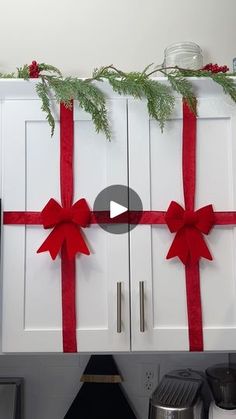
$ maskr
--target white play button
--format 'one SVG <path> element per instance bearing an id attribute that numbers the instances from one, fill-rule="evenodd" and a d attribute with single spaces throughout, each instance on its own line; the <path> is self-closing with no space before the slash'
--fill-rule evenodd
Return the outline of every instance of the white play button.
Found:
<path id="1" fill-rule="evenodd" d="M 118 216 L 119 215 L 129 210 L 128 209 L 128 208 L 122 205 L 121 205 L 114 201 L 110 201 L 110 217 L 111 219 Z"/>
<path id="2" fill-rule="evenodd" d="M 95 200 L 93 208 L 95 218 L 97 222 L 104 231 L 113 234 L 124 234 L 130 232 L 139 222 L 142 216 L 143 207 L 140 198 L 134 190 L 123 185 L 110 185 L 98 194 Z M 129 223 L 128 210 L 133 211 L 132 216 L 132 223 Z M 105 210 L 105 216 L 103 213 Z"/>

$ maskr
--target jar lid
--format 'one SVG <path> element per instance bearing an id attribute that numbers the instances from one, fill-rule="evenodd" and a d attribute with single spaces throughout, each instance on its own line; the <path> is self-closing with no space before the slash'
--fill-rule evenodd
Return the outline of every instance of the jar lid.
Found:
<path id="1" fill-rule="evenodd" d="M 191 52 L 200 53 L 202 52 L 200 46 L 193 42 L 188 41 L 190 42 L 184 41 L 186 42 L 182 42 L 174 43 L 166 47 L 165 51 L 165 54 L 168 54 L 177 50 L 183 50 Z"/>

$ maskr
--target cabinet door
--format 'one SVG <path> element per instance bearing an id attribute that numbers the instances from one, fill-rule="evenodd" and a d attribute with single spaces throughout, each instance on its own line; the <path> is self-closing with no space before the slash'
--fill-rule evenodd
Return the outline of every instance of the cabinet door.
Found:
<path id="1" fill-rule="evenodd" d="M 188 350 L 188 328 L 186 302 L 185 273 L 183 264 L 177 258 L 166 261 L 166 256 L 174 237 L 165 226 L 144 226 L 140 225 L 130 232 L 131 260 L 131 276 L 132 350 Z M 179 101 L 172 119 L 167 124 L 162 134 L 156 121 L 149 119 L 145 103 L 129 100 L 129 154 L 130 158 L 129 179 L 130 186 L 140 195 L 144 209 L 166 211 L 171 201 L 175 200 L 184 206 L 182 182 L 182 107 Z M 215 211 L 236 211 L 236 117 L 235 106 L 220 97 L 199 98 L 197 128 L 197 176 L 195 209 L 212 203 Z M 234 226 L 215 226 L 206 240 L 214 258 L 212 262 L 202 259 L 200 263 L 200 273 L 204 334 L 204 350 L 236 350 L 236 231 Z M 144 281 L 144 298 L 145 332 L 140 332 L 139 281 Z"/>
<path id="2" fill-rule="evenodd" d="M 3 258 L 3 352 L 52 351 L 62 351 L 61 288 L 61 269 L 59 256 L 53 262 L 48 252 L 36 254 L 37 250 L 48 234 L 48 230 L 44 230 L 42 226 L 4 225 L 2 238 Z M 77 339 L 79 351 L 122 351 L 130 349 L 129 307 L 128 236 L 105 233 L 98 225 L 92 225 L 83 231 L 91 248 L 91 255 L 78 255 L 76 261 Z M 40 108 L 41 104 L 39 100 L 11 100 L 4 102 L 3 117 L 3 211 L 41 211 L 51 196 L 60 202 L 59 159 L 59 125 L 57 117 L 55 136 L 50 139 L 50 129 Z M 81 197 L 85 197 L 91 208 L 98 193 L 104 188 L 112 184 L 127 184 L 127 128 L 126 99 L 108 100 L 109 113 L 113 128 L 113 137 L 111 142 L 107 141 L 103 135 L 96 134 L 90 116 L 83 112 L 76 104 L 74 114 L 74 184 L 74 202 Z M 117 282 L 122 282 L 122 332 L 117 334 Z"/>

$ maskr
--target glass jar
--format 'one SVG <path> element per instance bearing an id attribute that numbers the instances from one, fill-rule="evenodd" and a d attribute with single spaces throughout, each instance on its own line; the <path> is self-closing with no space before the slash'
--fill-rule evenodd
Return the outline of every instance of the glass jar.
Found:
<path id="1" fill-rule="evenodd" d="M 201 48 L 196 44 L 192 42 L 179 42 L 181 43 L 176 43 L 169 46 L 165 49 L 164 67 L 172 67 L 177 66 L 186 69 L 190 69 L 197 70 L 203 68 L 203 58 Z"/>
<path id="2" fill-rule="evenodd" d="M 233 59 L 233 71 L 235 74 L 236 70 L 236 57 L 234 58 Z"/>

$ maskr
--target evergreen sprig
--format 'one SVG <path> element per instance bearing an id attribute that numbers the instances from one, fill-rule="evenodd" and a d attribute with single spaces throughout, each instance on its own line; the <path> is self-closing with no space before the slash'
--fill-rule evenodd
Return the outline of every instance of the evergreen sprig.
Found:
<path id="1" fill-rule="evenodd" d="M 158 121 L 162 130 L 163 130 L 165 122 L 170 116 L 173 110 L 175 100 L 170 88 L 155 80 L 150 79 L 148 76 L 147 71 L 150 66 L 146 67 L 143 72 L 135 72 L 125 73 L 112 66 L 107 67 L 103 67 L 100 69 L 96 69 L 93 74 L 93 79 L 100 81 L 106 79 L 110 84 L 115 92 L 119 94 L 129 95 L 137 99 L 147 99 L 147 105 L 150 116 Z"/>
<path id="2" fill-rule="evenodd" d="M 17 78 L 22 78 L 26 80 L 30 78 L 29 73 L 29 66 L 25 64 L 26 65 L 22 65 L 24 66 L 22 67 L 17 68 Z"/>
<path id="3" fill-rule="evenodd" d="M 42 103 L 41 107 L 42 111 L 46 113 L 46 118 L 51 128 L 51 136 L 53 136 L 55 128 L 55 122 L 54 118 L 52 114 L 50 102 L 50 91 L 46 82 L 43 78 L 41 82 L 37 83 L 36 88 L 37 93 Z"/>
<path id="4" fill-rule="evenodd" d="M 148 111 L 150 116 L 158 121 L 162 132 L 165 124 L 165 123 L 170 117 L 173 111 L 175 103 L 175 99 L 169 87 L 158 82 L 147 78 L 144 84 L 144 93 L 147 99 L 147 103 Z"/>
<path id="5" fill-rule="evenodd" d="M 0 71 L 0 78 L 9 79 L 16 78 L 15 73 L 1 73 Z"/>
<path id="6" fill-rule="evenodd" d="M 41 74 L 42 71 L 46 71 L 47 72 L 56 74 L 60 77 L 62 77 L 62 73 L 61 72 L 57 67 L 44 63 L 40 63 L 39 66 L 39 70 Z"/>
<path id="7" fill-rule="evenodd" d="M 170 73 L 166 72 L 164 73 L 171 85 L 172 89 L 178 93 L 185 99 L 193 113 L 197 114 L 197 103 L 196 98 L 193 91 L 191 83 L 187 79 L 183 77 L 179 71 L 171 71 Z"/>
<path id="8" fill-rule="evenodd" d="M 100 91 L 98 87 L 88 81 L 79 79 L 79 78 L 68 77 L 64 79 L 53 76 L 44 76 L 49 88 L 53 91 L 56 101 L 64 103 L 66 107 L 71 107 L 71 100 L 78 100 L 81 108 L 90 113 L 95 126 L 96 132 L 104 132 L 107 138 L 111 139 L 111 133 L 107 113 L 106 102 L 104 94 Z M 48 97 L 48 93 L 45 88 L 42 94 Z M 53 132 L 54 126 L 51 124 Z M 44 103 L 46 104 L 46 99 L 44 99 Z"/>
<path id="9" fill-rule="evenodd" d="M 70 107 L 73 99 L 78 101 L 82 109 L 90 113 L 97 132 L 104 132 L 107 138 L 111 139 L 111 130 L 109 125 L 105 94 L 92 82 L 107 80 L 114 91 L 121 95 L 128 95 L 134 98 L 147 100 L 147 106 L 150 117 L 157 120 L 162 130 L 166 121 L 169 119 L 174 108 L 175 98 L 173 91 L 184 97 L 192 111 L 197 114 L 197 103 L 189 77 L 206 77 L 210 78 L 221 86 L 226 94 L 236 103 L 236 84 L 234 80 L 231 76 L 236 76 L 236 73 L 225 73 L 221 72 L 215 73 L 211 71 L 201 70 L 189 70 L 177 67 L 171 67 L 165 68 L 158 66 L 151 70 L 152 64 L 147 66 L 142 72 L 124 72 L 116 68 L 112 65 L 102 67 L 94 70 L 92 77 L 84 80 L 74 77 L 69 77 L 63 78 L 60 70 L 53 66 L 45 63 L 38 64 L 34 61 L 31 66 L 25 65 L 17 69 L 17 73 L 12 73 L 6 74 L 0 73 L 0 78 L 22 78 L 26 80 L 30 80 L 30 67 L 37 65 L 38 67 L 36 78 L 39 74 L 39 81 L 36 86 L 37 93 L 42 102 L 42 110 L 46 113 L 46 117 L 51 127 L 52 136 L 55 128 L 55 123 L 51 107 L 51 98 L 54 97 L 57 102 L 61 102 Z M 168 79 L 170 86 L 164 84 L 151 77 L 158 72 L 162 73 Z"/>
<path id="10" fill-rule="evenodd" d="M 212 74 L 211 77 L 213 80 L 214 81 L 220 85 L 221 85 L 225 93 L 229 95 L 234 102 L 236 103 L 236 84 L 234 80 L 232 78 L 223 76 L 222 72 L 217 74 Z"/>
<path id="11" fill-rule="evenodd" d="M 232 76 L 235 77 L 236 73 L 213 73 L 210 71 L 199 70 L 195 70 L 179 69 L 178 71 L 185 77 L 192 77 L 211 78 L 211 79 L 222 87 L 225 94 L 229 95 L 234 102 L 236 103 L 236 83 Z"/>

